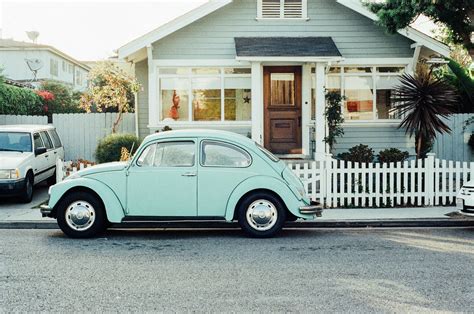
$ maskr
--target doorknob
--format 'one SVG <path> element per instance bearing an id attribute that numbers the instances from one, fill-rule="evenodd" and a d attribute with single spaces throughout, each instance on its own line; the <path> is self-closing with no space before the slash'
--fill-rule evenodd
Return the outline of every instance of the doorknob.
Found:
<path id="1" fill-rule="evenodd" d="M 196 175 L 197 174 L 193 172 L 190 172 L 182 174 L 182 176 L 187 177 L 195 177 Z"/>

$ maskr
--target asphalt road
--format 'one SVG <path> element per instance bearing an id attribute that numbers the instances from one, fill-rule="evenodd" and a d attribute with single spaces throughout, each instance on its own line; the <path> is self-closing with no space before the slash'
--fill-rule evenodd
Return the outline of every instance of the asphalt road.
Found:
<path id="1" fill-rule="evenodd" d="M 101 238 L 90 240 L 71 240 L 54 230 L 0 230 L 0 312 L 47 311 L 63 312 L 114 311 L 179 311 L 218 312 L 222 311 L 295 312 L 341 312 L 472 311 L 474 295 L 474 228 L 466 229 L 350 229 L 286 230 L 277 238 L 261 240 L 245 238 L 239 230 L 213 231 L 163 230 L 141 231 L 110 231 Z"/>

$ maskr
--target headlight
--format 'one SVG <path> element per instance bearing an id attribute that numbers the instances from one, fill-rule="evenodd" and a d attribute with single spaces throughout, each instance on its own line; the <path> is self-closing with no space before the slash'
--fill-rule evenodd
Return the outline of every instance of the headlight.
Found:
<path id="1" fill-rule="evenodd" d="M 467 196 L 471 195 L 474 191 L 474 189 L 472 188 L 467 188 L 463 187 L 462 189 L 461 187 L 460 193 L 461 195 L 465 195 Z"/>
<path id="2" fill-rule="evenodd" d="M 19 169 L 11 169 L 7 170 L 0 170 L 0 179 L 19 179 L 20 177 Z"/>

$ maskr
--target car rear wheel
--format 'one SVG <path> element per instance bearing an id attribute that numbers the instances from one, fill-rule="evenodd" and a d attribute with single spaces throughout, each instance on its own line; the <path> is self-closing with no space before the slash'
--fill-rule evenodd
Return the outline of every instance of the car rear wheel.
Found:
<path id="1" fill-rule="evenodd" d="M 271 193 L 260 192 L 253 194 L 244 200 L 239 207 L 238 212 L 238 220 L 241 227 L 246 234 L 252 237 L 261 238 L 271 237 L 281 230 L 286 219 L 286 210 L 280 199 Z"/>
<path id="2" fill-rule="evenodd" d="M 31 172 L 29 172 L 26 177 L 25 180 L 25 184 L 22 193 L 20 197 L 22 202 L 25 203 L 30 203 L 32 200 L 33 196 L 33 192 L 34 178 Z"/>
<path id="3" fill-rule="evenodd" d="M 75 238 L 89 238 L 97 235 L 105 230 L 107 221 L 104 208 L 101 201 L 95 196 L 90 193 L 84 192 L 78 192 L 67 195 L 57 206 L 57 221 L 59 226 L 64 233 L 70 237 Z"/>

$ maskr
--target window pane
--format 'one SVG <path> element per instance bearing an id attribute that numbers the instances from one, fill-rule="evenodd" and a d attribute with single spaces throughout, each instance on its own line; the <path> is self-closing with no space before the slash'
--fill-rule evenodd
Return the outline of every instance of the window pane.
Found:
<path id="1" fill-rule="evenodd" d="M 295 86 L 294 82 L 295 78 L 293 73 L 271 73 L 271 106 L 295 106 Z"/>
<path id="2" fill-rule="evenodd" d="M 225 143 L 208 142 L 204 142 L 202 148 L 202 164 L 205 166 L 235 167 L 245 167 L 249 166 L 251 162 L 251 158 L 246 152 L 239 148 L 233 145 Z"/>
<path id="3" fill-rule="evenodd" d="M 201 74 L 205 75 L 220 74 L 220 69 L 218 68 L 193 68 L 192 71 L 193 74 Z"/>
<path id="4" fill-rule="evenodd" d="M 44 144 L 47 149 L 52 149 L 53 147 L 53 146 L 52 142 L 47 133 L 48 132 L 42 131 L 40 134 Z"/>
<path id="5" fill-rule="evenodd" d="M 170 119 L 178 121 L 184 121 L 189 120 L 189 97 L 188 93 L 189 89 L 189 79 L 179 78 L 161 78 L 161 96 L 162 118 L 163 120 Z"/>
<path id="6" fill-rule="evenodd" d="M 193 121 L 208 121 L 221 120 L 221 82 L 220 78 L 197 78 L 192 80 L 193 94 Z"/>
<path id="7" fill-rule="evenodd" d="M 391 97 L 393 88 L 400 83 L 398 76 L 384 76 L 382 77 L 378 77 L 376 83 L 376 91 L 377 89 L 376 98 L 376 115 L 377 119 L 399 119 L 400 115 L 396 112 L 390 111 L 392 107 Z"/>
<path id="8" fill-rule="evenodd" d="M 171 142 L 167 143 L 159 143 L 156 150 L 154 162 L 154 167 L 190 167 L 194 166 L 195 162 L 195 146 L 194 142 Z"/>
<path id="9" fill-rule="evenodd" d="M 41 138 L 39 134 L 37 133 L 35 133 L 33 137 L 34 137 L 34 143 L 35 149 L 43 147 L 45 147 Z"/>
<path id="10" fill-rule="evenodd" d="M 62 144 L 58 135 L 56 131 L 57 130 L 53 130 L 49 131 L 49 132 L 53 141 L 54 146 L 57 148 L 62 147 Z"/>
<path id="11" fill-rule="evenodd" d="M 372 72 L 372 68 L 370 67 L 345 67 L 344 70 L 345 73 L 370 73 Z"/>
<path id="12" fill-rule="evenodd" d="M 251 121 L 251 78 L 225 78 L 225 106 L 224 110 L 225 116 L 225 120 L 236 121 Z"/>
<path id="13" fill-rule="evenodd" d="M 405 69 L 404 67 L 378 67 L 377 70 L 378 72 L 383 73 L 404 73 Z"/>
<path id="14" fill-rule="evenodd" d="M 224 74 L 251 74 L 251 69 L 249 68 L 225 68 L 224 70 Z"/>
<path id="15" fill-rule="evenodd" d="M 149 167 L 153 165 L 153 161 L 155 154 L 156 148 L 156 144 L 152 144 L 145 148 L 145 149 L 142 153 L 138 159 L 137 164 L 139 166 L 147 166 Z"/>
<path id="16" fill-rule="evenodd" d="M 1 132 L 0 133 L 0 151 L 5 150 L 16 150 L 24 152 L 30 152 L 32 151 L 30 134 L 28 133 Z"/>
<path id="17" fill-rule="evenodd" d="M 186 75 L 190 73 L 190 69 L 188 68 L 160 68 L 159 70 L 159 74 L 162 75 Z"/>
<path id="18" fill-rule="evenodd" d="M 373 119 L 373 102 L 372 77 L 346 77 L 344 83 L 345 81 L 345 94 L 346 98 L 345 103 L 345 119 L 350 120 L 369 120 Z"/>
<path id="19" fill-rule="evenodd" d="M 328 73 L 330 74 L 341 73 L 341 68 L 339 67 L 330 67 Z"/>

